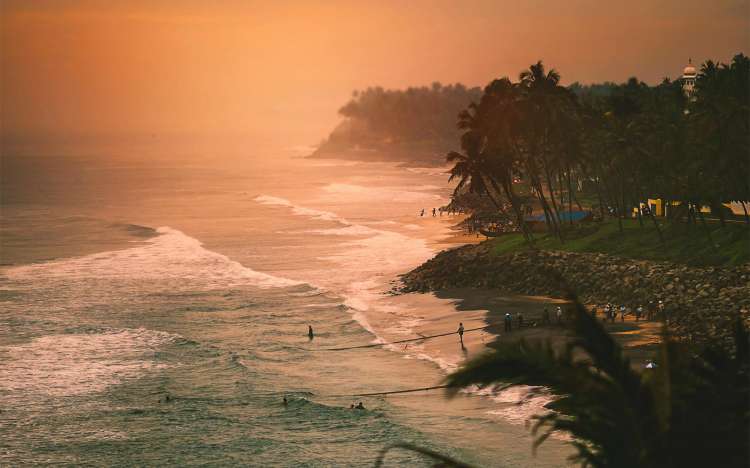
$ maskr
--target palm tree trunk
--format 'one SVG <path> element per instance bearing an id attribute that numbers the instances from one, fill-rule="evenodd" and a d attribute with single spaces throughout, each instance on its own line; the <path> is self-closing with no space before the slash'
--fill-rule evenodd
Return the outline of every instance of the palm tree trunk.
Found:
<path id="1" fill-rule="evenodd" d="M 487 185 L 485 182 L 485 192 L 493 204 L 498 210 L 500 212 L 503 214 L 506 214 L 505 211 L 502 206 L 492 195 L 490 190 L 487 190 Z"/>
<path id="2" fill-rule="evenodd" d="M 644 193 L 641 193 L 641 199 L 645 199 L 648 207 L 649 218 L 650 217 L 654 225 L 658 235 L 660 242 L 661 245 L 665 244 L 665 240 L 664 239 L 663 234 L 658 223 L 654 214 L 653 211 L 650 206 L 648 206 L 648 199 L 644 197 Z"/>
<path id="3" fill-rule="evenodd" d="M 533 245 L 533 238 L 526 224 L 519 204 L 511 185 L 513 180 L 508 180 L 508 177 L 504 177 L 502 183 L 504 192 L 511 203 L 511 205 L 516 215 L 517 222 L 526 241 L 529 245 Z M 500 193 L 500 189 L 493 177 L 489 179 L 492 184 L 494 189 Z"/>
<path id="4" fill-rule="evenodd" d="M 725 217 L 724 214 L 723 205 L 719 202 L 713 202 L 711 205 L 712 211 L 716 211 L 716 213 L 719 218 L 721 225 L 722 229 L 726 227 Z"/>
<path id="5" fill-rule="evenodd" d="M 539 178 L 539 173 L 533 160 L 530 157 L 526 162 L 526 169 L 533 187 L 535 190 L 545 215 L 545 221 L 548 227 L 549 232 L 555 235 L 556 237 L 561 238 L 561 233 L 557 222 L 552 214 L 550 207 L 543 192 L 542 184 Z"/>
<path id="6" fill-rule="evenodd" d="M 554 210 L 554 213 L 557 218 L 558 223 L 561 223 L 560 219 L 558 207 L 554 195 L 554 187 L 552 181 L 550 172 L 546 164 L 543 161 L 543 166 L 546 179 L 548 187 L 550 199 L 552 206 Z"/>
<path id="7" fill-rule="evenodd" d="M 568 164 L 567 171 L 567 175 L 568 197 L 568 210 L 570 223 L 572 226 L 573 222 L 572 217 L 570 214 L 572 211 L 572 207 L 573 191 L 572 187 L 571 180 L 570 166 Z M 580 209 L 580 204 L 579 207 Z"/>
<path id="8" fill-rule="evenodd" d="M 564 190 L 563 177 L 562 172 L 558 170 L 556 174 L 560 204 L 560 209 L 564 211 L 565 203 L 565 195 Z M 561 221 L 562 223 L 562 218 Z"/>
<path id="9" fill-rule="evenodd" d="M 652 220 L 659 237 L 660 241 L 661 244 L 665 244 L 665 238 L 664 240 L 663 234 L 657 221 L 656 218 L 651 210 L 649 208 L 649 213 L 650 217 Z"/>
<path id="10" fill-rule="evenodd" d="M 604 201 L 602 197 L 600 184 L 598 180 L 596 183 L 597 198 L 599 203 L 600 213 L 600 214 L 602 221 L 605 219 L 604 205 Z"/>
<path id="11" fill-rule="evenodd" d="M 600 215 L 603 222 L 604 218 L 605 220 L 604 201 L 601 191 L 601 181 L 602 179 L 599 172 L 595 166 L 594 168 L 594 174 L 596 178 L 595 184 L 600 211 Z M 585 168 L 582 165 L 583 175 L 585 179 L 590 180 L 591 178 Z"/>
<path id="12" fill-rule="evenodd" d="M 712 248 L 714 251 L 716 248 L 710 230 L 706 222 L 699 204 L 696 204 L 697 207 L 696 210 L 701 221 L 701 223 L 704 228 Z"/>

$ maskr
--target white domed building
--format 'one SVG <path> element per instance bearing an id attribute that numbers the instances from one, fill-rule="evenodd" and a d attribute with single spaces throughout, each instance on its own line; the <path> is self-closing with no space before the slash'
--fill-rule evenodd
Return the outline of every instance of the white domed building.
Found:
<path id="1" fill-rule="evenodd" d="M 695 87 L 697 76 L 697 71 L 695 67 L 692 63 L 690 58 L 688 65 L 684 68 L 682 78 L 681 76 L 682 87 L 685 94 L 690 100 L 694 97 Z"/>

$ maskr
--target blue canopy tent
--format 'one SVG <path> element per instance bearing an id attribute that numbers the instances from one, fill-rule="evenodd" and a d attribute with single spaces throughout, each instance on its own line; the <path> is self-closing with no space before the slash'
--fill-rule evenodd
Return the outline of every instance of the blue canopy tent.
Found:
<path id="1" fill-rule="evenodd" d="M 592 211 L 561 211 L 559 215 L 561 222 L 579 222 L 591 220 L 592 216 Z M 538 223 L 545 222 L 545 216 L 542 212 L 542 214 L 524 217 L 527 223 Z"/>

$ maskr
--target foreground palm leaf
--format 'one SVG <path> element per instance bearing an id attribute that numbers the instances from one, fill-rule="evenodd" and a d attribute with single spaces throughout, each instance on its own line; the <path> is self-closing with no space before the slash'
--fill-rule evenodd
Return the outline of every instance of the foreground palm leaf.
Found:
<path id="1" fill-rule="evenodd" d="M 658 358 L 659 368 L 642 372 L 634 369 L 620 347 L 578 301 L 574 295 L 569 295 L 575 306 L 571 343 L 556 350 L 547 342 L 530 343 L 522 340 L 502 343 L 492 352 L 476 359 L 448 378 L 449 394 L 471 385 L 525 385 L 545 387 L 559 397 L 551 406 L 555 411 L 535 417 L 536 447 L 555 431 L 563 431 L 572 435 L 577 452 L 572 458 L 584 466 L 601 467 L 626 467 L 747 466 L 748 442 L 748 375 L 748 336 L 742 323 L 738 321 L 733 350 L 711 347 L 695 354 L 686 345 L 674 342 L 666 336 Z"/>

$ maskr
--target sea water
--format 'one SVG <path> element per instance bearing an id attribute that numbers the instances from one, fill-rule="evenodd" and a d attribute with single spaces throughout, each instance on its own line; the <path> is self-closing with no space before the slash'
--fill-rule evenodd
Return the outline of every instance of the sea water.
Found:
<path id="1" fill-rule="evenodd" d="M 447 216 L 433 218 L 430 210 L 447 202 L 450 191 L 444 169 L 404 167 L 395 164 L 303 159 L 279 154 L 232 159 L 167 157 L 6 157 L 3 168 L 0 288 L 0 466 L 57 465 L 371 466 L 382 449 L 404 441 L 483 466 L 563 466 L 571 450 L 553 438 L 533 456 L 526 420 L 532 414 L 516 398 L 462 394 L 449 401 L 440 391 L 389 396 L 357 397 L 352 395 L 439 385 L 462 356 L 435 356 L 416 345 L 407 349 L 387 346 L 336 352 L 326 349 L 412 338 L 419 323 L 430 320 L 432 307 L 452 307 L 437 298 L 410 302 L 409 295 L 395 299 L 387 294 L 397 277 L 446 247 L 438 242 L 452 225 Z M 394 450 L 386 457 L 386 466 L 429 466 L 429 462 L 414 452 Z M 351 403 L 364 402 L 367 411 L 350 410 Z M 316 332 L 313 340 L 307 338 L 308 325 Z"/>

